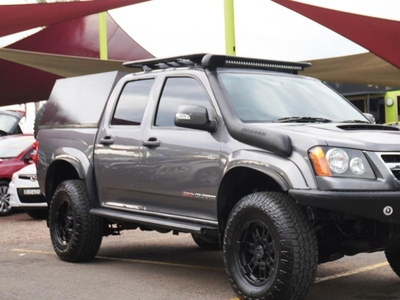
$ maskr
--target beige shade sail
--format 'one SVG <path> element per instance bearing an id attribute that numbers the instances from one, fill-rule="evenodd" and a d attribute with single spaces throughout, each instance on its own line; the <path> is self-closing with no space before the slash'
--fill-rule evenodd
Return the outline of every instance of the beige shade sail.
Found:
<path id="1" fill-rule="evenodd" d="M 113 60 L 103 60 L 92 58 L 79 57 L 75 56 L 59 55 L 43 53 L 28 51 L 0 48 L 0 58 L 9 61 L 44 71 L 63 77 L 70 77 L 117 70 L 122 70 L 127 71 L 127 68 L 122 65 L 123 61 Z M 135 70 L 131 68 L 132 72 Z"/>
<path id="2" fill-rule="evenodd" d="M 368 53 L 346 56 L 309 61 L 313 64 L 311 67 L 305 69 L 301 74 L 308 76 L 317 78 L 324 81 L 345 83 L 354 84 L 367 84 L 380 85 L 394 87 L 400 87 L 400 69 L 394 66 L 382 59 L 368 51 Z"/>
<path id="3" fill-rule="evenodd" d="M 315 60 L 310 61 L 312 66 L 299 73 L 304 75 L 317 78 L 324 81 L 337 82 L 353 84 L 368 84 L 381 85 L 393 87 L 400 87 L 400 70 L 378 57 L 371 53 L 362 54 L 331 58 Z M 0 59 L 4 59 L 16 63 L 34 68 L 63 77 L 69 77 L 118 70 L 130 71 L 134 72 L 140 69 L 128 68 L 122 66 L 123 61 L 115 60 L 102 60 L 93 58 L 89 58 L 61 55 L 48 54 L 36 52 L 7 49 L 0 49 Z"/>

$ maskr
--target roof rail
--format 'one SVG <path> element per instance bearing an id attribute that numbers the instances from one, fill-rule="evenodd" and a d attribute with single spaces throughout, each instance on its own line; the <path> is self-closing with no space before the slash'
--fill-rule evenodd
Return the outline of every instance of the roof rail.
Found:
<path id="1" fill-rule="evenodd" d="M 303 62 L 293 62 L 270 60 L 249 58 L 243 57 L 221 55 L 207 54 L 201 53 L 203 54 L 197 54 L 185 55 L 159 59 L 159 58 L 135 61 L 131 62 L 126 62 L 122 65 L 129 67 L 141 68 L 145 71 L 156 69 L 162 69 L 174 67 L 195 66 L 206 68 L 226 67 L 231 68 L 245 68 L 258 69 L 291 73 L 295 74 L 299 71 L 303 71 L 305 67 L 311 66 L 311 63 Z"/>

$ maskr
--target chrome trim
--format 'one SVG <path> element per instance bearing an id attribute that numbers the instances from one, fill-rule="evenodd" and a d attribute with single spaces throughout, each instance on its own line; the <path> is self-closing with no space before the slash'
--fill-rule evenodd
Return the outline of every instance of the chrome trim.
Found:
<path id="1" fill-rule="evenodd" d="M 123 211 L 128 211 L 146 215 L 153 216 L 162 217 L 171 219 L 188 221 L 196 223 L 208 224 L 218 226 L 218 221 L 214 221 L 210 220 L 194 218 L 162 213 L 147 211 L 145 207 L 134 205 L 123 204 L 114 202 L 105 202 L 107 203 L 103 203 L 102 207 L 122 210 Z"/>

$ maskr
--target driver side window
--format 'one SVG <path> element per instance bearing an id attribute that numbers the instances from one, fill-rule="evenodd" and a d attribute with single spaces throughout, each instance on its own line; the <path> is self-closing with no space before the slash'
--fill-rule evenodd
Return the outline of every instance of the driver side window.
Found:
<path id="1" fill-rule="evenodd" d="M 171 77 L 166 80 L 159 102 L 155 122 L 155 126 L 164 126 L 175 127 L 174 122 L 174 117 L 179 105 L 188 105 L 201 106 L 207 108 L 209 115 L 212 111 L 212 107 L 208 96 L 204 88 L 199 81 L 190 77 Z"/>

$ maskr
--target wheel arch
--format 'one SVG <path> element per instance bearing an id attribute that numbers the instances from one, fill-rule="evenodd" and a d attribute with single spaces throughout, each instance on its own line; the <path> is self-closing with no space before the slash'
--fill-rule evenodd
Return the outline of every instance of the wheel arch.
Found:
<path id="1" fill-rule="evenodd" d="M 65 149 L 64 147 L 63 151 L 57 151 L 54 156 L 54 159 L 49 166 L 46 173 L 45 188 L 46 198 L 49 205 L 58 185 L 62 182 L 67 180 L 80 179 L 85 181 L 89 196 L 93 204 L 97 194 L 95 189 L 92 183 L 94 183 L 93 168 L 87 156 L 83 153 L 75 149 Z"/>
<path id="2" fill-rule="evenodd" d="M 220 233 L 224 232 L 226 222 L 231 211 L 235 205 L 240 199 L 249 194 L 258 191 L 269 191 L 286 192 L 292 188 L 305 189 L 309 188 L 303 174 L 295 162 L 290 159 L 278 156 L 272 153 L 250 149 L 248 150 L 241 150 L 235 151 L 228 156 L 223 177 L 220 184 L 217 195 L 217 213 Z"/>
<path id="3" fill-rule="evenodd" d="M 226 172 L 222 180 L 218 191 L 217 200 L 217 208 L 219 227 L 221 233 L 224 232 L 227 220 L 232 209 L 240 199 L 249 194 L 259 191 L 270 191 L 285 192 L 292 186 L 279 174 L 269 169 L 259 168 L 252 166 L 236 166 Z"/>

